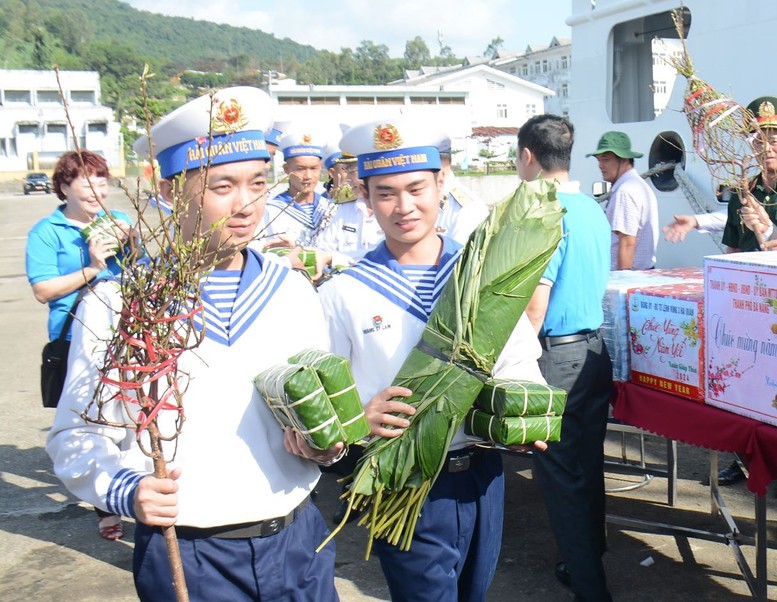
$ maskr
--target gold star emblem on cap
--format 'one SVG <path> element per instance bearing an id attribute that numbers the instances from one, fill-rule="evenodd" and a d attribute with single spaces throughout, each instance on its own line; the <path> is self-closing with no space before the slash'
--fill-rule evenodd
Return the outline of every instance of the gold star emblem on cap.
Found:
<path id="1" fill-rule="evenodd" d="M 216 108 L 211 121 L 211 131 L 218 134 L 235 132 L 245 127 L 248 121 L 244 114 L 241 105 L 233 98 L 229 100 L 220 102 Z"/>
<path id="2" fill-rule="evenodd" d="M 304 134 L 302 137 L 302 143 L 305 145 L 310 145 L 312 142 L 312 136 L 309 134 Z"/>
<path id="3" fill-rule="evenodd" d="M 374 147 L 379 150 L 388 150 L 398 148 L 403 144 L 402 139 L 396 127 L 391 124 L 386 124 L 385 126 L 379 125 L 375 128 L 374 137 Z"/>

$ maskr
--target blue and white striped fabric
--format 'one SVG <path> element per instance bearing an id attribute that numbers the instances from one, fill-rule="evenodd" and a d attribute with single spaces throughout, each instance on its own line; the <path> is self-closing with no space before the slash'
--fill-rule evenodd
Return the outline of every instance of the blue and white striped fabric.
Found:
<path id="1" fill-rule="evenodd" d="M 404 266 L 399 264 L 389 251 L 383 241 L 374 250 L 366 254 L 364 258 L 343 273 L 355 278 L 399 307 L 423 321 L 427 321 L 461 253 L 461 245 L 452 239 L 442 236 L 443 247 L 439 262 L 436 266 L 423 266 L 420 271 L 417 266 Z"/>
<path id="2" fill-rule="evenodd" d="M 197 329 L 205 328 L 205 336 L 222 344 L 229 346 L 236 342 L 271 299 L 273 294 L 289 272 L 289 268 L 278 262 L 264 260 L 255 250 L 247 249 L 246 262 L 242 273 L 216 270 L 202 280 L 202 293 L 203 313 L 195 316 L 194 322 Z"/>
<path id="3" fill-rule="evenodd" d="M 294 201 L 289 192 L 283 192 L 267 202 L 268 206 L 283 210 L 285 214 L 291 217 L 306 227 L 311 230 L 317 228 L 327 210 L 330 201 L 316 192 L 314 202 L 301 205 Z"/>
<path id="4" fill-rule="evenodd" d="M 415 287 L 416 293 L 426 313 L 430 314 L 435 301 L 436 301 L 435 291 L 436 277 L 438 269 L 436 265 L 428 266 L 415 266 L 403 265 L 403 270 L 404 274 Z"/>
<path id="5" fill-rule="evenodd" d="M 121 469 L 112 479 L 107 491 L 106 504 L 109 512 L 122 516 L 135 517 L 133 505 L 134 501 L 134 494 L 140 480 L 147 475 L 128 469 Z"/>

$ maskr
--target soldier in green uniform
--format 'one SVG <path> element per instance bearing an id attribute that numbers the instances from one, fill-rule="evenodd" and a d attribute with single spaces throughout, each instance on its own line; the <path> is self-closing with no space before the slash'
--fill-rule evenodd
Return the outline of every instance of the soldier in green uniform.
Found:
<path id="1" fill-rule="evenodd" d="M 754 198 L 763 207 L 772 224 L 777 222 L 777 97 L 759 97 L 749 104 L 747 109 L 753 113 L 761 131 L 753 137 L 754 150 L 758 151 L 762 172 L 752 180 L 750 188 L 751 203 L 742 203 L 738 196 L 733 195 L 728 206 L 728 217 L 724 231 L 723 240 L 728 252 L 747 252 L 760 250 L 755 234 L 742 219 L 743 212 L 751 213 L 751 210 L 761 213 L 758 206 L 751 202 Z M 766 232 L 764 237 L 768 239 L 771 232 Z"/>

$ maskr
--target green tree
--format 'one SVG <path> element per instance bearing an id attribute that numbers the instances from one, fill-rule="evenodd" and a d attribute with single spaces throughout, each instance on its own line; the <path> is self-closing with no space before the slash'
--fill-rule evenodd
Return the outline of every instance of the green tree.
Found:
<path id="1" fill-rule="evenodd" d="M 431 53 L 426 43 L 420 36 L 416 36 L 413 40 L 408 40 L 405 45 L 404 58 L 407 68 L 416 69 L 423 65 L 431 63 Z"/>
<path id="2" fill-rule="evenodd" d="M 495 58 L 498 50 L 502 48 L 504 44 L 504 40 L 500 36 L 496 36 L 498 37 L 493 38 L 486 48 L 484 52 L 483 56 L 489 58 Z"/>

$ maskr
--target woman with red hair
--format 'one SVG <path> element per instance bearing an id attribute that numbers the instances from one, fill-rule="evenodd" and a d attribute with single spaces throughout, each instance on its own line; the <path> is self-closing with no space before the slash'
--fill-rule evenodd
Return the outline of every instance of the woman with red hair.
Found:
<path id="1" fill-rule="evenodd" d="M 35 224 L 28 234 L 26 254 L 26 272 L 36 300 L 49 306 L 48 332 L 50 342 L 59 339 L 80 290 L 96 280 L 118 274 L 121 269 L 117 256 L 131 229 L 131 219 L 123 212 L 111 211 L 112 216 L 121 229 L 120 241 L 99 236 L 89 237 L 88 242 L 80 232 L 105 213 L 104 204 L 108 191 L 109 168 L 104 158 L 94 152 L 83 150 L 66 152 L 58 161 L 53 174 L 53 185 L 58 198 L 64 202 L 52 214 Z M 105 513 L 98 509 L 100 535 L 105 539 L 114 540 L 121 538 L 123 533 L 120 517 Z M 65 333 L 69 347 L 70 332 Z"/>

